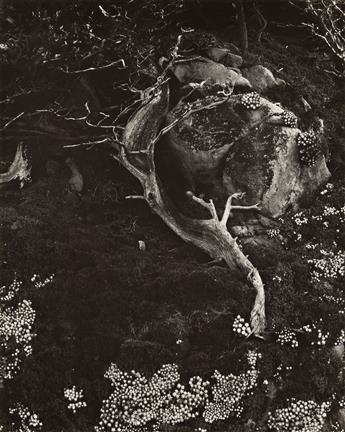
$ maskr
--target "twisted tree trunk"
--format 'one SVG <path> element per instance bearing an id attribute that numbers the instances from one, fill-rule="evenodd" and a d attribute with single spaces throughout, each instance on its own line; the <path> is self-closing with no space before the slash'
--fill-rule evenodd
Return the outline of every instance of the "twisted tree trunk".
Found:
<path id="1" fill-rule="evenodd" d="M 244 254 L 237 242 L 227 230 L 227 221 L 232 211 L 255 210 L 259 209 L 257 205 L 249 206 L 232 205 L 233 199 L 241 199 L 244 194 L 234 194 L 228 198 L 223 215 L 219 218 L 215 207 L 212 201 L 206 202 L 202 199 L 195 196 L 192 192 L 188 192 L 189 197 L 209 211 L 210 219 L 195 219 L 187 217 L 178 211 L 165 192 L 156 172 L 154 154 L 162 118 L 167 113 L 169 96 L 168 87 L 165 85 L 160 88 L 157 94 L 136 112 L 129 121 L 126 127 L 122 143 L 114 143 L 114 157 L 131 173 L 140 181 L 143 189 L 143 196 L 131 196 L 127 198 L 144 199 L 158 216 L 182 239 L 200 248 L 214 259 L 219 260 L 224 260 L 231 269 L 239 269 L 256 291 L 256 298 L 251 314 L 251 321 L 252 333 L 257 336 L 261 335 L 265 328 L 265 298 L 263 282 L 258 271 Z"/>

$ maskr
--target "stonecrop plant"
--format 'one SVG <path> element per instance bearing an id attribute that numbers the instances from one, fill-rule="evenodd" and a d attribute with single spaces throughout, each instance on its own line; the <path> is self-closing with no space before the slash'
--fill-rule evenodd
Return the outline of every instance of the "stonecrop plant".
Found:
<path id="1" fill-rule="evenodd" d="M 240 415 L 243 409 L 243 400 L 257 384 L 259 373 L 256 366 L 261 355 L 251 350 L 248 354 L 249 370 L 239 375 L 223 375 L 216 370 L 212 378 L 215 382 L 212 384 L 198 376 L 194 376 L 189 379 L 188 386 L 180 383 L 180 375 L 176 364 L 163 365 L 150 379 L 135 371 L 127 372 L 120 370 L 116 363 L 111 365 L 104 376 L 110 380 L 112 388 L 112 393 L 103 403 L 99 423 L 95 428 L 95 432 L 132 432 L 159 431 L 162 427 L 177 425 L 198 418 L 208 423 Z"/>
<path id="2" fill-rule="evenodd" d="M 239 375 L 230 374 L 228 375 L 223 375 L 216 370 L 213 376 L 216 382 L 211 389 L 211 397 L 206 404 L 203 416 L 207 423 L 212 423 L 219 420 L 225 420 L 231 417 L 239 417 L 243 410 L 243 398 L 247 395 L 257 386 L 259 372 L 257 368 L 257 362 L 261 355 L 253 350 L 248 353 L 249 370 Z"/>
<path id="3" fill-rule="evenodd" d="M 19 371 L 24 358 L 32 355 L 32 341 L 35 335 L 33 330 L 36 318 L 36 312 L 30 299 L 22 299 L 24 292 L 23 282 L 15 278 L 11 284 L 0 286 L 0 356 L 5 364 L 3 375 L 3 379 L 13 379 Z M 33 287 L 37 289 L 43 288 L 53 281 L 54 274 L 42 280 L 38 275 L 33 275 L 30 281 Z"/>
<path id="4" fill-rule="evenodd" d="M 0 306 L 0 346 L 2 354 L 6 360 L 5 362 L 6 366 L 4 377 L 6 379 L 12 379 L 19 370 L 23 357 L 31 356 L 32 350 L 31 342 L 34 336 L 33 330 L 36 314 L 29 300 L 24 300 L 16 306 Z"/>
<path id="5" fill-rule="evenodd" d="M 273 431 L 286 432 L 321 432 L 325 423 L 326 417 L 331 405 L 330 402 L 326 402 L 319 404 L 312 400 L 299 400 L 295 401 L 293 399 L 287 407 L 278 409 L 274 413 L 269 412 L 268 423 L 269 429 Z"/>
<path id="6" fill-rule="evenodd" d="M 277 343 L 278 343 L 283 346 L 284 345 L 288 345 L 292 347 L 290 348 L 297 348 L 299 345 L 296 335 L 296 332 L 290 329 L 286 328 L 285 328 L 280 332 L 278 334 L 277 339 Z"/>
<path id="7" fill-rule="evenodd" d="M 252 331 L 249 323 L 245 321 L 245 319 L 239 315 L 235 318 L 235 319 L 233 323 L 233 332 L 237 334 L 242 337 L 248 337 L 251 335 Z"/>
<path id="8" fill-rule="evenodd" d="M 65 400 L 66 398 L 69 403 L 67 404 L 67 408 L 73 412 L 74 415 L 78 410 L 87 406 L 86 402 L 82 399 L 84 399 L 83 389 L 78 390 L 75 385 L 70 388 L 68 388 L 64 389 L 64 394 Z"/>
<path id="9" fill-rule="evenodd" d="M 9 409 L 9 413 L 14 417 L 16 421 L 14 425 L 15 429 L 11 428 L 13 432 L 38 432 L 42 430 L 43 425 L 38 415 L 32 411 L 27 407 L 20 403 L 17 403 L 16 405 Z"/>
<path id="10" fill-rule="evenodd" d="M 298 136 L 297 141 L 299 156 L 301 164 L 310 167 L 314 166 L 322 154 L 320 146 L 316 135 L 314 131 L 312 130 L 302 133 Z"/>
<path id="11" fill-rule="evenodd" d="M 322 257 L 309 259 L 308 262 L 312 268 L 311 273 L 311 277 L 313 281 L 319 282 L 325 279 L 329 280 L 332 279 L 337 279 L 345 276 L 345 252 L 340 250 L 336 251 L 322 249 L 319 251 Z"/>
<path id="12" fill-rule="evenodd" d="M 321 191 L 318 206 L 313 209 L 302 210 L 282 220 L 283 224 L 280 228 L 278 233 L 267 232 L 269 237 L 275 237 L 286 234 L 287 244 L 295 245 L 303 247 L 302 258 L 305 263 L 309 265 L 310 273 L 310 281 L 313 283 L 321 283 L 325 281 L 333 282 L 336 281 L 341 282 L 345 277 L 345 252 L 344 248 L 345 230 L 345 204 L 343 196 L 334 194 L 334 185 L 328 182 Z"/>
<path id="13" fill-rule="evenodd" d="M 255 110 L 261 107 L 261 98 L 259 94 L 255 92 L 252 92 L 242 95 L 240 99 L 240 104 L 248 110 Z"/>
<path id="14" fill-rule="evenodd" d="M 149 424 L 152 430 L 157 430 L 161 424 L 178 424 L 196 416 L 200 407 L 204 404 L 207 398 L 207 390 L 209 383 L 198 377 L 194 377 L 189 380 L 189 391 L 180 382 L 180 376 L 177 365 L 173 364 L 164 365 L 149 379 L 135 371 L 127 372 L 121 371 L 116 364 L 112 364 L 104 376 L 110 380 L 113 392 L 103 403 L 99 425 L 94 429 L 98 432 L 109 431 L 125 432 L 146 431 Z"/>
<path id="15" fill-rule="evenodd" d="M 287 127 L 296 128 L 298 125 L 298 120 L 296 116 L 296 115 L 289 111 L 284 111 L 281 116 L 283 123 L 283 125 Z"/>

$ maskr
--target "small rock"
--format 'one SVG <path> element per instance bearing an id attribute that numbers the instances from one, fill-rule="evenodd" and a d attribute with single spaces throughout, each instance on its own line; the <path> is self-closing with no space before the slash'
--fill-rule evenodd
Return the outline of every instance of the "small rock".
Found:
<path id="1" fill-rule="evenodd" d="M 243 76 L 248 79 L 252 86 L 254 90 L 260 93 L 264 93 L 268 89 L 281 85 L 286 85 L 285 81 L 274 77 L 273 73 L 267 68 L 261 65 L 256 65 L 248 68 L 243 69 L 242 72 Z"/>
<path id="2" fill-rule="evenodd" d="M 138 244 L 139 249 L 141 252 L 145 252 L 146 250 L 146 243 L 144 241 L 140 240 L 139 239 Z"/>
<path id="3" fill-rule="evenodd" d="M 71 157 L 66 158 L 66 163 L 70 169 L 72 173 L 72 175 L 70 179 L 69 180 L 69 184 L 71 191 L 79 193 L 81 193 L 83 189 L 84 184 L 83 181 L 83 177 L 74 161 Z"/>
<path id="4" fill-rule="evenodd" d="M 240 68 L 243 64 L 243 58 L 239 55 L 231 53 L 228 49 L 224 48 L 222 48 L 212 47 L 207 50 L 207 56 L 212 60 L 216 62 L 219 62 L 229 67 Z"/>

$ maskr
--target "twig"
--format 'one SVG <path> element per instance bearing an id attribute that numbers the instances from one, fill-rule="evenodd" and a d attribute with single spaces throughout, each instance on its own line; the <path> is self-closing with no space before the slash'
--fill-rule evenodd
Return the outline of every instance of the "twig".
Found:
<path id="1" fill-rule="evenodd" d="M 15 117 L 6 123 L 1 130 L 3 130 L 13 123 L 18 119 L 24 115 L 24 112 L 22 112 Z"/>
<path id="2" fill-rule="evenodd" d="M 141 195 L 128 195 L 124 198 L 128 200 L 130 199 L 134 199 L 145 200 L 145 197 Z"/>
<path id="3" fill-rule="evenodd" d="M 127 67 L 125 62 L 124 59 L 120 59 L 118 60 L 113 62 L 109 64 L 97 67 L 92 67 L 85 69 L 80 70 L 70 71 L 67 69 L 59 68 L 61 71 L 67 74 L 75 74 L 86 73 L 86 72 L 102 70 L 108 69 L 114 66 L 119 63 L 121 63 L 122 67 L 119 69 L 123 69 Z"/>
<path id="4" fill-rule="evenodd" d="M 14 94 L 14 95 L 6 97 L 6 98 L 0 101 L 0 104 L 2 104 L 13 101 L 15 99 L 21 96 L 25 96 L 37 92 L 33 90 L 29 90 L 31 91 L 26 91 Z"/>
<path id="5" fill-rule="evenodd" d="M 84 142 L 79 143 L 75 144 L 68 145 L 64 145 L 63 148 L 72 148 L 76 147 L 93 145 L 105 143 L 111 141 L 111 138 L 109 137 L 107 137 L 101 140 Z"/>

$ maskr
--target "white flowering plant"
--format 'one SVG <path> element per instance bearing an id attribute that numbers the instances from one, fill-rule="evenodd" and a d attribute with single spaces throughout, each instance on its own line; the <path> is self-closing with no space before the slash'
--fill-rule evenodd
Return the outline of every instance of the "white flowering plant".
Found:
<path id="1" fill-rule="evenodd" d="M 247 356 L 249 367 L 247 371 L 237 375 L 232 374 L 224 375 L 216 370 L 212 377 L 213 382 L 206 381 L 199 376 L 194 376 L 189 379 L 188 386 L 180 383 L 180 376 L 177 364 L 170 364 L 164 365 L 149 379 L 137 371 L 126 372 L 121 370 L 115 363 L 111 365 L 104 376 L 110 380 L 113 393 L 103 402 L 99 423 L 95 428 L 96 432 L 133 432 L 158 431 L 163 427 L 169 425 L 173 426 L 197 419 L 202 419 L 207 423 L 212 423 L 216 421 L 240 416 L 243 410 L 243 401 L 257 385 L 259 372 L 257 366 L 258 359 L 262 356 L 254 351 L 250 351 Z"/>
<path id="2" fill-rule="evenodd" d="M 31 355 L 32 351 L 32 347 L 31 343 L 34 336 L 33 327 L 36 316 L 35 310 L 33 309 L 32 304 L 29 300 L 23 300 L 15 306 L 0 307 L 0 348 L 6 360 L 6 365 L 4 378 L 8 379 L 12 379 L 19 370 L 24 357 Z"/>
<path id="3" fill-rule="evenodd" d="M 30 408 L 20 403 L 16 403 L 13 407 L 9 408 L 9 412 L 11 416 L 15 419 L 15 423 L 11 425 L 13 432 L 38 432 L 42 430 L 43 424 L 40 419 L 37 413 L 33 412 Z"/>
<path id="4" fill-rule="evenodd" d="M 325 421 L 331 405 L 330 402 L 318 403 L 312 400 L 298 400 L 296 401 L 292 400 L 287 407 L 281 408 L 269 413 L 268 424 L 269 430 L 283 432 L 322 432 Z"/>
<path id="5" fill-rule="evenodd" d="M 36 318 L 36 312 L 33 306 L 32 301 L 26 298 L 26 291 L 23 282 L 19 280 L 15 277 L 11 283 L 0 287 L 0 353 L 5 363 L 3 378 L 8 379 L 13 379 L 19 371 L 24 359 L 32 354 L 32 341 L 35 336 L 34 329 Z M 38 275 L 33 275 L 31 279 L 31 288 L 36 289 L 42 288 L 53 282 L 54 274 L 42 280 Z"/>
<path id="6" fill-rule="evenodd" d="M 67 401 L 68 401 L 67 408 L 72 411 L 74 415 L 78 410 L 87 406 L 87 404 L 84 399 L 84 394 L 82 389 L 77 390 L 76 386 L 71 386 L 73 387 L 64 389 L 64 396 Z"/>

